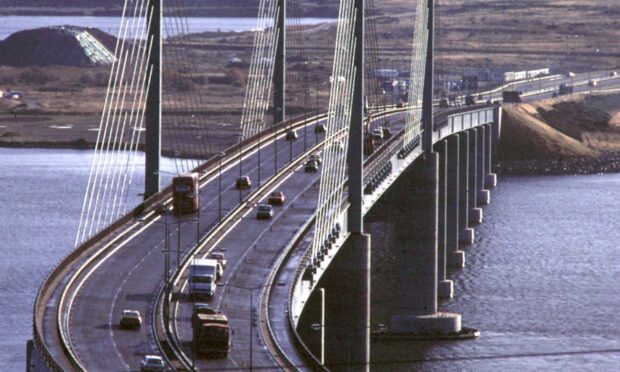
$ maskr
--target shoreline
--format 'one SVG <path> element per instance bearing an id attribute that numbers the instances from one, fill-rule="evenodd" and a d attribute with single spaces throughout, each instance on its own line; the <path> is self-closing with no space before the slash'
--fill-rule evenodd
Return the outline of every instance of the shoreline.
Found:
<path id="1" fill-rule="evenodd" d="M 522 160 L 503 160 L 498 162 L 495 168 L 498 175 L 515 176 L 548 176 L 575 175 L 589 175 L 611 173 L 620 173 L 620 152 L 614 152 L 612 153 L 604 153 L 597 157 L 593 158 L 578 157 L 563 159 L 544 159 Z"/>

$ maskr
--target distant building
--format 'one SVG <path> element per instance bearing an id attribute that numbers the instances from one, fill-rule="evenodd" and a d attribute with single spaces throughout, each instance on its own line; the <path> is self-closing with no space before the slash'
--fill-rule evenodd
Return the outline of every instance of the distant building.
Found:
<path id="1" fill-rule="evenodd" d="M 463 84 L 465 89 L 474 89 L 495 84 L 503 84 L 515 81 L 524 80 L 549 75 L 550 69 L 546 68 L 518 71 L 514 71 L 506 69 L 488 69 L 474 70 L 463 71 Z"/>
<path id="2" fill-rule="evenodd" d="M 389 79 L 393 79 L 398 77 L 399 75 L 399 71 L 395 69 L 375 69 L 374 72 L 374 77 L 376 78 Z"/>

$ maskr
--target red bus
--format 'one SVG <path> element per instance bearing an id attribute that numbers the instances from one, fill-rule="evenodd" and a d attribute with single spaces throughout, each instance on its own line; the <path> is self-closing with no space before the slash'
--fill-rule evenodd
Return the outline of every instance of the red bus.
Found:
<path id="1" fill-rule="evenodd" d="M 175 214 L 187 214 L 196 212 L 200 206 L 199 193 L 199 178 L 198 173 L 187 173 L 174 177 L 172 185 L 173 185 L 173 209 Z"/>

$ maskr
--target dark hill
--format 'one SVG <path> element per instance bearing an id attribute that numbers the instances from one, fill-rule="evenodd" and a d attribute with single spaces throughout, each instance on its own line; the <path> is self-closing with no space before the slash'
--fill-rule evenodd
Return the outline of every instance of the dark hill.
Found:
<path id="1" fill-rule="evenodd" d="M 0 65 L 6 65 L 19 67 L 36 66 L 50 66 L 54 65 L 67 66 L 90 66 L 110 64 L 113 60 L 113 53 L 116 42 L 116 38 L 97 29 L 91 28 L 83 28 L 71 26 L 57 26 L 16 32 L 0 43 Z"/>

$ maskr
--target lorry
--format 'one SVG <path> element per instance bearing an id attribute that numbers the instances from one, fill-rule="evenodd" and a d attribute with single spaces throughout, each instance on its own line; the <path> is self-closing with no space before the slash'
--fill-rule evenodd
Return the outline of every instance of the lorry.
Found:
<path id="1" fill-rule="evenodd" d="M 189 284 L 189 292 L 190 298 L 195 298 L 205 296 L 209 298 L 215 296 L 218 265 L 218 261 L 214 259 L 195 259 L 190 263 Z"/>
<path id="2" fill-rule="evenodd" d="M 521 97 L 521 92 L 519 91 L 505 91 L 503 92 L 502 93 L 502 98 L 504 103 L 520 103 L 522 102 Z"/>
<path id="3" fill-rule="evenodd" d="M 178 215 L 197 212 L 200 206 L 199 178 L 198 173 L 188 173 L 177 176 L 173 178 L 173 212 Z"/>
<path id="4" fill-rule="evenodd" d="M 564 95 L 571 94 L 574 92 L 574 88 L 572 85 L 564 84 L 560 84 L 558 94 L 560 95 Z"/>
<path id="5" fill-rule="evenodd" d="M 204 306 L 195 307 L 192 318 L 193 341 L 194 349 L 199 356 L 214 357 L 218 357 L 223 358 L 227 357 L 230 347 L 230 335 L 229 324 L 227 316 L 218 310 L 214 310 Z M 206 309 L 210 311 L 203 311 Z"/>

